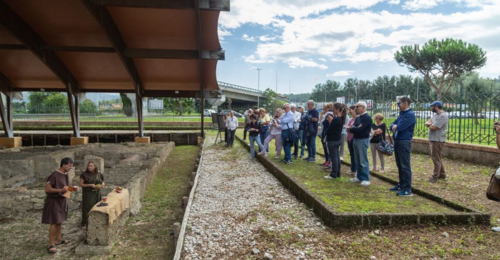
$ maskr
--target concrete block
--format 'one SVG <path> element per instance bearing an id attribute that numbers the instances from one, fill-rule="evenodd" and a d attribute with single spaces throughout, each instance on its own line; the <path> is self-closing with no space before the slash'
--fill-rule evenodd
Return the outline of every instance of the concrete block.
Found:
<path id="1" fill-rule="evenodd" d="M 88 142 L 89 138 L 87 137 L 71 137 L 70 144 L 72 146 L 79 145 L 83 145 L 88 144 Z"/>
<path id="2" fill-rule="evenodd" d="M 135 137 L 135 142 L 138 143 L 148 144 L 152 141 L 150 141 L 150 137 Z"/>
<path id="3" fill-rule="evenodd" d="M 10 148 L 21 147 L 22 145 L 22 137 L 11 137 L 13 138 L 5 137 L 1 137 L 0 140 L 0 145 L 1 147 Z"/>

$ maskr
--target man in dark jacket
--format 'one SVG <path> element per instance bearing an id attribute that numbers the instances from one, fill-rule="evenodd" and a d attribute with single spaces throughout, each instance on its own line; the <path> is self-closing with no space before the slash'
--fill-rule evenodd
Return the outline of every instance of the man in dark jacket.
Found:
<path id="1" fill-rule="evenodd" d="M 412 196 L 411 184 L 412 180 L 412 174 L 410 160 L 412 141 L 416 119 L 414 112 L 410 107 L 411 101 L 409 97 L 403 97 L 398 100 L 397 104 L 400 110 L 400 113 L 398 117 L 390 126 L 391 131 L 393 132 L 394 142 L 394 151 L 396 162 L 398 168 L 399 184 L 389 190 L 396 191 L 398 196 Z"/>
<path id="2" fill-rule="evenodd" d="M 308 111 L 303 121 L 304 125 L 304 136 L 308 151 L 308 157 L 302 160 L 310 162 L 314 162 L 316 161 L 315 157 L 316 153 L 316 138 L 318 130 L 318 123 L 319 113 L 315 106 L 315 102 L 312 100 L 307 101 Z"/>
<path id="3" fill-rule="evenodd" d="M 372 120 L 371 116 L 367 114 L 366 110 L 367 108 L 367 102 L 358 102 L 355 108 L 357 114 L 358 114 L 352 127 L 347 127 L 348 131 L 353 134 L 353 144 L 357 173 L 356 177 L 350 179 L 351 182 L 360 182 L 362 186 L 366 186 L 370 185 L 368 155 L 367 151 L 369 146 L 370 134 L 371 130 Z"/>

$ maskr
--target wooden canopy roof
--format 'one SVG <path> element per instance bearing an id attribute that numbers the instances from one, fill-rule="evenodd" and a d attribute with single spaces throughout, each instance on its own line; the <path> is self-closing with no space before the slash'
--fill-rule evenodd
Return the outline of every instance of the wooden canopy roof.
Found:
<path id="1" fill-rule="evenodd" d="M 229 11 L 229 0 L 0 0 L 0 90 L 5 93 L 13 91 L 59 91 L 74 95 L 80 92 L 123 92 L 136 93 L 138 97 L 152 97 L 167 96 L 188 97 L 203 96 L 203 90 L 218 90 L 216 75 L 217 61 L 225 58 L 219 42 L 217 30 L 220 11 Z"/>

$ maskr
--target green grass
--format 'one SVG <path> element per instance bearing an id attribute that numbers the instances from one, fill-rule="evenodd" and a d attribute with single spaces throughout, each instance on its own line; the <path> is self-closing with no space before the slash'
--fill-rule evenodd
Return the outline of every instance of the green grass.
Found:
<path id="1" fill-rule="evenodd" d="M 142 205 L 140 213 L 128 219 L 125 229 L 125 238 L 122 240 L 123 246 L 115 246 L 114 251 L 119 258 L 136 259 L 143 259 L 147 255 L 147 259 L 172 259 L 175 252 L 175 245 L 173 237 L 170 234 L 174 222 L 182 222 L 184 211 L 181 206 L 183 196 L 188 196 L 188 186 L 191 178 L 191 174 L 194 170 L 194 162 L 198 155 L 199 147 L 195 146 L 176 146 L 170 155 L 161 171 L 155 178 L 148 188 L 144 197 L 141 201 Z M 136 245 L 131 247 L 128 245 Z"/>
<path id="2" fill-rule="evenodd" d="M 306 162 L 301 159 L 293 160 L 292 164 L 283 164 L 274 159 L 276 155 L 274 141 L 271 141 L 271 145 L 269 149 L 268 159 L 276 163 L 299 182 L 303 184 L 317 196 L 339 213 L 451 213 L 456 211 L 445 206 L 416 195 L 412 197 L 401 198 L 396 196 L 394 192 L 389 191 L 391 185 L 375 178 L 371 177 L 371 185 L 367 187 L 360 186 L 359 183 L 349 183 L 350 176 L 343 175 L 340 179 L 330 180 L 322 178 L 330 173 L 321 169 L 317 164 L 324 162 L 324 157 L 316 156 L 317 163 L 312 163 Z M 342 174 L 348 171 L 348 167 L 342 165 L 341 170 Z M 318 143 L 316 151 L 322 151 L 322 146 Z M 238 136 L 242 137 L 242 131 L 238 131 Z M 285 155 L 283 150 L 282 157 Z"/>

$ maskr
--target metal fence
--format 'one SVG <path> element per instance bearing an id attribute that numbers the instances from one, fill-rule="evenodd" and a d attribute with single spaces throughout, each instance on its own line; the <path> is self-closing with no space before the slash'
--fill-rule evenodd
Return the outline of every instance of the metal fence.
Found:
<path id="1" fill-rule="evenodd" d="M 442 98 L 443 108 L 448 114 L 450 119 L 449 122 L 447 136 L 448 140 L 460 143 L 465 143 L 491 145 L 496 144 L 496 134 L 493 128 L 494 122 L 499 120 L 500 116 L 500 93 L 491 92 L 487 93 L 475 93 L 452 95 Z M 435 100 L 427 98 L 412 101 L 411 107 L 414 112 L 417 119 L 414 136 L 421 138 L 427 138 L 429 130 L 424 124 L 435 115 L 431 110 L 430 104 Z M 397 105 L 397 100 L 385 100 L 373 98 L 359 99 L 368 103 L 368 113 L 373 116 L 377 113 L 382 113 L 384 116 L 384 121 L 388 127 L 397 117 L 399 113 Z"/>

